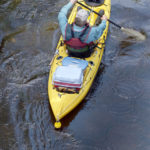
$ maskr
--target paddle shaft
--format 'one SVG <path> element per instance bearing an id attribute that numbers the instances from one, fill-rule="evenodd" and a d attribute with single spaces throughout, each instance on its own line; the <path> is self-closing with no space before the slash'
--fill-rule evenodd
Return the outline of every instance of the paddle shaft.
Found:
<path id="1" fill-rule="evenodd" d="M 92 12 L 93 12 L 99 16 L 102 17 L 99 13 L 93 10 L 81 3 L 77 1 L 78 4 L 84 7 Z M 121 29 L 122 27 L 109 19 L 107 19 L 110 23 Z"/>

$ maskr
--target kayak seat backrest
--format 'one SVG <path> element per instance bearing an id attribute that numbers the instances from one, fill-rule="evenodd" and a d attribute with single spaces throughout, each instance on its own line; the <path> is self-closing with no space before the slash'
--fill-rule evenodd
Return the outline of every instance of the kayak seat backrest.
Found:
<path id="1" fill-rule="evenodd" d="M 88 62 L 86 60 L 78 59 L 70 57 L 65 57 L 62 61 L 62 66 L 76 66 L 80 68 L 84 71 L 88 65 Z"/>

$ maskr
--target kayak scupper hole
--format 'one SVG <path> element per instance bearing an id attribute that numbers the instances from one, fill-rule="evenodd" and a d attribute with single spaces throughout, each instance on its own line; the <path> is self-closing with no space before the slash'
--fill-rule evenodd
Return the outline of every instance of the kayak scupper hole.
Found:
<path id="1" fill-rule="evenodd" d="M 93 61 L 89 61 L 89 64 L 93 66 L 94 66 L 94 62 Z"/>
<path id="2" fill-rule="evenodd" d="M 57 59 L 58 60 L 62 59 L 63 57 L 62 56 L 58 56 Z"/>

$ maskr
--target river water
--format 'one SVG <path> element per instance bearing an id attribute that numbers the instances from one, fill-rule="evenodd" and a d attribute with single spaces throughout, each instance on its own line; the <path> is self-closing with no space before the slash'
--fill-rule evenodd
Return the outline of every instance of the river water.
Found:
<path id="1" fill-rule="evenodd" d="M 112 25 L 110 25 L 105 51 L 104 57 L 97 76 L 93 85 L 89 93 L 82 103 L 71 113 L 62 120 L 62 130 L 58 131 L 53 128 L 54 118 L 51 109 L 49 105 L 47 89 L 49 70 L 49 64 L 55 51 L 55 47 L 59 36 L 59 29 L 57 20 L 57 16 L 60 9 L 68 1 L 64 0 L 0 0 L 0 92 L 0 150 L 68 150 L 72 149 L 85 150 L 150 150 L 150 67 L 150 37 L 150 18 L 149 13 L 150 3 L 146 0 L 128 0 L 124 1 L 118 0 L 112 0 L 112 8 L 111 19 L 122 26 L 126 27 L 133 28 L 144 33 L 147 37 L 145 41 L 137 41 L 133 38 L 129 37 Z"/>

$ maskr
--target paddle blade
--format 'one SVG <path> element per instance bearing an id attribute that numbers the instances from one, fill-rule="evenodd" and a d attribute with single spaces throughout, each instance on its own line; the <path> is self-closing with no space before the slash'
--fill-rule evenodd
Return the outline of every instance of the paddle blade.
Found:
<path id="1" fill-rule="evenodd" d="M 121 30 L 128 35 L 135 38 L 136 40 L 140 41 L 144 41 L 146 38 L 147 37 L 143 34 L 135 30 L 127 28 L 122 27 Z"/>

